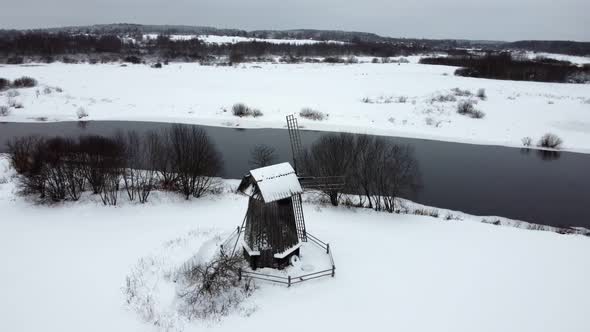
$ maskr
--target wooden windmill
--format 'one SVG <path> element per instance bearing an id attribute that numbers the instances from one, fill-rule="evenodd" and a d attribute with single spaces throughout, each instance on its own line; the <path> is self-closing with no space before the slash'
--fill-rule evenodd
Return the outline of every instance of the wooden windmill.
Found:
<path id="1" fill-rule="evenodd" d="M 288 130 L 293 157 L 294 168 L 288 163 L 282 163 L 251 170 L 243 178 L 238 188 L 239 191 L 249 196 L 248 208 L 244 222 L 244 232 L 241 244 L 245 256 L 253 269 L 265 267 L 280 268 L 288 265 L 292 256 L 299 255 L 299 251 L 302 244 L 307 241 L 307 236 L 301 198 L 301 194 L 308 189 L 341 189 L 344 184 L 344 177 L 319 177 L 307 176 L 297 173 L 304 162 L 300 135 L 297 120 L 292 114 L 287 117 Z"/>

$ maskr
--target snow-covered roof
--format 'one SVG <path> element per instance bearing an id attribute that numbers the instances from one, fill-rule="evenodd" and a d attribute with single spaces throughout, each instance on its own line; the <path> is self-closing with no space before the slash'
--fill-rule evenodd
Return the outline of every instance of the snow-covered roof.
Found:
<path id="1" fill-rule="evenodd" d="M 256 169 L 250 171 L 250 175 L 253 177 L 257 184 L 264 201 L 267 203 L 290 197 L 303 192 L 297 176 L 294 170 L 290 164 L 286 162 L 286 163 L 277 164 Z"/>

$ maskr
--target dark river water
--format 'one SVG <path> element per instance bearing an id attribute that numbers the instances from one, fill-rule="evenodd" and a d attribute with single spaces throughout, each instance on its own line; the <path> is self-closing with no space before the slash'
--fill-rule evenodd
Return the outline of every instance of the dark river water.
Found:
<path id="1" fill-rule="evenodd" d="M 580 226 L 590 228 L 590 155 L 565 152 L 555 153 L 496 146 L 473 145 L 407 138 L 386 137 L 394 143 L 412 145 L 419 164 L 423 187 L 410 199 L 423 204 L 460 211 L 477 215 L 495 215 L 555 226 Z M 283 129 L 242 129 L 200 126 L 207 132 L 224 156 L 224 178 L 240 178 L 249 169 L 248 162 L 250 149 L 257 144 L 265 144 L 274 147 L 278 154 L 278 161 L 292 161 L 287 131 Z M 75 136 L 89 134 L 112 135 L 118 130 L 135 130 L 139 132 L 167 127 L 171 124 L 145 122 L 96 121 L 83 124 L 76 122 L 42 123 L 0 123 L 0 151 L 6 151 L 5 142 L 11 138 L 34 134 L 48 136 Z M 304 146 L 312 143 L 327 132 L 302 131 L 302 139 Z"/>

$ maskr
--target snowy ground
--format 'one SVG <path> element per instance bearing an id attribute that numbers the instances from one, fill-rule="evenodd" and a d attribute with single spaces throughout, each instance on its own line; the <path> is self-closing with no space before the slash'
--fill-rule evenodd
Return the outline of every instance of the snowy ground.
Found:
<path id="1" fill-rule="evenodd" d="M 331 243 L 337 267 L 336 277 L 311 281 L 290 288 L 259 283 L 256 291 L 238 310 L 218 320 L 184 322 L 170 314 L 171 290 L 158 276 L 166 267 L 193 257 L 207 257 L 213 244 L 230 232 L 241 222 L 247 204 L 246 197 L 229 193 L 188 201 L 172 194 L 154 193 L 147 205 L 132 204 L 121 198 L 119 207 L 104 207 L 96 197 L 83 197 L 81 201 L 53 206 L 35 205 L 31 200 L 15 195 L 13 173 L 3 159 L 0 163 L 0 260 L 1 264 L 0 331 L 163 331 L 166 326 L 171 331 L 199 331 L 205 329 L 224 331 L 252 331 L 268 326 L 285 331 L 317 330 L 346 331 L 506 331 L 531 332 L 554 331 L 588 331 L 587 317 L 590 306 L 590 241 L 588 237 L 496 226 L 479 222 L 481 218 L 462 215 L 463 220 L 392 214 L 304 203 L 309 232 Z M 125 303 L 125 278 L 142 266 L 154 278 L 144 285 L 151 296 L 155 314 L 162 315 L 159 326 L 144 322 L 135 310 Z M 228 181 L 228 185 L 235 186 L 237 181 Z"/>
<path id="2" fill-rule="evenodd" d="M 21 103 L 23 108 L 11 108 L 10 115 L 2 117 L 1 121 L 54 121 L 77 120 L 81 107 L 88 115 L 84 120 L 132 120 L 178 122 L 235 127 L 285 127 L 285 115 L 298 112 L 304 107 L 311 107 L 327 114 L 327 120 L 317 121 L 302 119 L 300 124 L 309 129 L 357 132 L 473 143 L 521 146 L 522 137 L 531 137 L 534 143 L 546 132 L 554 133 L 564 139 L 564 149 L 590 152 L 590 85 L 504 81 L 458 77 L 453 75 L 454 67 L 407 64 L 378 64 L 364 63 L 352 65 L 308 64 L 247 64 L 236 67 L 219 67 L 185 63 L 174 63 L 157 70 L 145 65 L 120 66 L 116 64 L 95 65 L 83 64 L 75 65 L 57 63 L 49 65 L 0 66 L 0 77 L 12 79 L 25 75 L 36 78 L 41 84 L 36 88 L 20 89 L 1 93 L 0 104 Z M 473 93 L 484 87 L 489 98 L 476 106 L 487 115 L 482 119 L 473 119 L 456 113 L 457 102 L 466 97 L 459 97 L 453 102 L 432 101 L 439 96 L 451 94 L 453 88 L 468 89 Z M 260 109 L 265 115 L 257 118 L 237 118 L 231 114 L 231 106 L 239 101 Z M 406 103 L 398 102 L 406 96 Z M 373 103 L 363 103 L 365 98 Z"/>

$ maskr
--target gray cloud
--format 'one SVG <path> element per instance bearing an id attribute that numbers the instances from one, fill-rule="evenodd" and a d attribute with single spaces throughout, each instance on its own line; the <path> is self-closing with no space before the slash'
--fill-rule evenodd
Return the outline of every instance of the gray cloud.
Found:
<path id="1" fill-rule="evenodd" d="M 401 1 L 369 0 L 349 2 L 333 0 L 308 0 L 288 1 L 266 0 L 215 0 L 209 1 L 187 0 L 104 0 L 100 1 L 78 0 L 0 0 L 0 28 L 31 28 L 123 22 L 129 23 L 205 25 L 220 27 L 248 29 L 282 29 L 307 28 L 352 30 L 372 32 L 393 37 L 454 38 L 500 40 L 539 39 L 561 39 L 590 41 L 590 24 L 586 16 L 590 9 L 590 0 L 564 0 L 560 1 L 538 0 L 500 0 L 480 2 L 469 0 L 449 0 L 445 1 L 429 0 Z"/>

